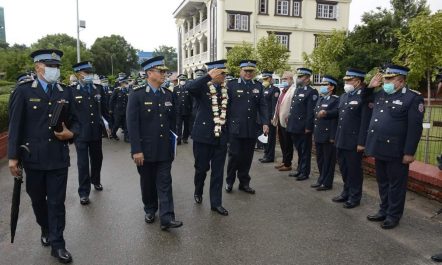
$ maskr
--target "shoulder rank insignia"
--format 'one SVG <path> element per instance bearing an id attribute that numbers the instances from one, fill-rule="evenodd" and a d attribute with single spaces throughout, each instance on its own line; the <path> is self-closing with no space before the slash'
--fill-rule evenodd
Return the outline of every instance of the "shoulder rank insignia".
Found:
<path id="1" fill-rule="evenodd" d="M 145 86 L 142 85 L 137 86 L 133 87 L 133 91 L 136 91 Z"/>
<path id="2" fill-rule="evenodd" d="M 408 89 L 418 95 L 421 95 L 421 92 L 417 91 L 418 90 Z"/>

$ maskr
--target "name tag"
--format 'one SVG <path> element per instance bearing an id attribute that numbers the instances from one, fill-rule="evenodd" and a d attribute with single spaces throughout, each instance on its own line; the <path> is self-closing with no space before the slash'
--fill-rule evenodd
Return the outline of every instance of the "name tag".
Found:
<path id="1" fill-rule="evenodd" d="M 348 104 L 353 105 L 358 105 L 358 101 L 352 101 Z"/>
<path id="2" fill-rule="evenodd" d="M 39 102 L 42 100 L 38 98 L 30 98 L 29 101 L 32 102 Z"/>
<path id="3" fill-rule="evenodd" d="M 322 104 L 321 107 L 328 107 L 328 104 Z"/>
<path id="4" fill-rule="evenodd" d="M 144 102 L 144 105 L 152 105 L 154 103 L 150 102 Z"/>
<path id="5" fill-rule="evenodd" d="M 270 93 L 267 91 L 265 91 L 264 94 L 266 94 L 266 95 Z"/>
<path id="6" fill-rule="evenodd" d="M 76 96 L 75 99 L 82 99 L 84 97 L 80 96 Z"/>
<path id="7" fill-rule="evenodd" d="M 168 101 L 166 101 L 165 104 L 165 106 L 169 107 L 172 106 L 172 103 Z"/>
<path id="8" fill-rule="evenodd" d="M 297 96 L 301 97 L 305 97 L 305 95 L 304 94 L 300 94 Z"/>
<path id="9" fill-rule="evenodd" d="M 237 90 L 237 93 L 243 93 L 243 90 Z"/>
<path id="10" fill-rule="evenodd" d="M 398 100 L 394 101 L 393 100 L 393 104 L 399 105 L 403 105 L 403 102 L 402 102 Z"/>
<path id="11" fill-rule="evenodd" d="M 252 92 L 256 94 L 260 92 L 259 91 L 258 89 L 254 89 Z"/>

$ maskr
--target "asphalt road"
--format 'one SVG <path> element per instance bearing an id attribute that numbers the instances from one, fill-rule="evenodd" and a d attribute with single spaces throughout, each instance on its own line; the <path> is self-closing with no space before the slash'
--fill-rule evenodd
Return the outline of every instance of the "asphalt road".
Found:
<path id="1" fill-rule="evenodd" d="M 256 152 L 251 172 L 252 180 L 251 185 L 258 192 L 253 196 L 237 190 L 236 184 L 232 194 L 223 193 L 224 207 L 229 210 L 229 216 L 223 217 L 210 210 L 207 184 L 202 205 L 195 205 L 193 198 L 193 157 L 191 144 L 180 146 L 172 171 L 176 219 L 184 222 L 184 227 L 168 232 L 161 231 L 158 220 L 153 224 L 145 224 L 139 185 L 139 177 L 129 155 L 129 145 L 123 142 L 112 142 L 104 140 L 104 160 L 102 174 L 103 192 L 92 191 L 90 205 L 81 207 L 77 193 L 77 176 L 75 148 L 71 145 L 71 162 L 66 203 L 67 219 L 65 234 L 67 245 L 73 256 L 75 264 L 285 264 L 317 265 L 322 264 L 369 264 L 404 265 L 433 264 L 429 258 L 432 254 L 442 251 L 442 216 L 433 216 L 442 205 L 410 192 L 407 196 L 406 211 L 399 227 L 390 231 L 382 230 L 377 223 L 368 222 L 365 215 L 376 212 L 378 201 L 376 181 L 371 178 L 365 179 L 363 200 L 360 207 L 348 210 L 330 200 L 339 193 L 342 187 L 341 176 L 337 173 L 333 191 L 317 192 L 309 187 L 317 175 L 316 163 L 312 163 L 313 172 L 310 180 L 298 182 L 275 170 L 272 164 L 260 164 L 257 160 L 263 153 Z M 40 232 L 23 185 L 21 210 L 15 243 L 10 245 L 9 222 L 10 208 L 13 180 L 9 173 L 6 160 L 1 160 L 0 168 L 0 264 L 58 264 L 57 260 L 50 256 L 50 249 L 42 247 L 39 240 Z"/>

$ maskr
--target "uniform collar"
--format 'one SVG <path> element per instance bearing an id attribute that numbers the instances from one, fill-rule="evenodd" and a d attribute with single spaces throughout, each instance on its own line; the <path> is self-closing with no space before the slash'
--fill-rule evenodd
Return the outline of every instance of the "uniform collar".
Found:
<path id="1" fill-rule="evenodd" d="M 38 76 L 38 80 L 40 83 L 45 92 L 47 91 L 48 82 L 44 81 L 46 80 L 40 79 Z"/>

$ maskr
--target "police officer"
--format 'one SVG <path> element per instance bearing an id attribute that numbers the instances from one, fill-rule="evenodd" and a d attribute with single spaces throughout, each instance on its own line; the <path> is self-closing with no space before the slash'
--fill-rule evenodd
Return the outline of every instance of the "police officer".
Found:
<path id="1" fill-rule="evenodd" d="M 145 61 L 141 65 L 147 76 L 147 85 L 135 87 L 133 92 L 129 96 L 127 115 L 128 126 L 130 134 L 131 154 L 140 175 L 141 190 L 145 213 L 145 221 L 148 223 L 153 223 L 155 219 L 155 214 L 158 209 L 158 201 L 159 203 L 161 229 L 176 228 L 182 226 L 182 222 L 175 220 L 174 208 L 172 190 L 172 184 L 171 169 L 175 151 L 174 141 L 176 141 L 174 133 L 175 128 L 175 115 L 174 106 L 172 102 L 172 93 L 165 89 L 161 88 L 161 84 L 165 81 L 165 77 L 167 68 L 164 63 L 164 57 L 158 56 Z"/>
<path id="2" fill-rule="evenodd" d="M 78 191 L 80 198 L 80 203 L 85 206 L 90 202 L 89 197 L 92 183 L 96 191 L 102 191 L 103 187 L 101 183 L 101 170 L 103 157 L 102 146 L 102 135 L 104 128 L 103 116 L 107 120 L 107 108 L 105 100 L 105 93 L 102 86 L 93 83 L 93 69 L 92 64 L 88 61 L 83 61 L 72 66 L 78 80 L 78 84 L 71 87 L 74 99 L 72 103 L 74 105 L 81 128 L 80 134 L 75 138 L 75 145 L 77 153 L 77 161 L 79 186 Z"/>
<path id="3" fill-rule="evenodd" d="M 383 89 L 377 93 L 373 94 L 373 89 L 382 85 L 382 74 L 380 73 L 374 76 L 368 87 L 364 89 L 364 96 L 372 96 L 374 105 L 373 112 L 368 130 L 365 154 L 375 157 L 375 165 L 381 203 L 378 213 L 367 216 L 368 220 L 380 222 L 383 229 L 391 229 L 397 226 L 403 214 L 406 196 L 409 165 L 415 160 L 414 156 L 423 130 L 422 126 L 424 114 L 424 100 L 420 93 L 407 88 L 406 79 L 409 68 L 397 65 L 389 65 L 383 75 Z"/>
<path id="4" fill-rule="evenodd" d="M 256 122 L 259 114 L 259 119 L 263 121 L 263 131 L 266 135 L 269 130 L 269 121 L 266 104 L 261 83 L 253 81 L 256 69 L 256 61 L 250 60 L 242 60 L 240 63 L 240 78 L 232 80 L 228 84 L 228 103 L 227 110 L 229 135 L 228 166 L 227 165 L 226 191 L 230 193 L 237 176 L 239 180 L 239 189 L 250 194 L 254 194 L 255 190 L 249 186 L 251 178 L 249 174 L 251 164 L 253 159 L 254 147 L 256 140 Z"/>
<path id="5" fill-rule="evenodd" d="M 333 184 L 336 159 L 336 149 L 334 145 L 337 123 L 337 117 L 331 118 L 327 117 L 326 113 L 331 111 L 336 113 L 339 105 L 339 97 L 333 94 L 337 87 L 338 83 L 336 78 L 328 75 L 324 75 L 321 86 L 319 91 L 320 97 L 317 102 L 315 110 L 315 119 L 314 136 L 318 169 L 319 169 L 319 177 L 316 183 L 310 186 L 320 191 L 322 191 L 331 189 Z"/>
<path id="6" fill-rule="evenodd" d="M 338 125 L 336 133 L 335 142 L 337 150 L 337 158 L 344 184 L 344 188 L 340 195 L 333 198 L 333 201 L 339 203 L 344 202 L 343 207 L 349 209 L 357 207 L 360 203 L 362 195 L 363 176 L 362 165 L 362 155 L 365 149 L 365 143 L 371 111 L 367 103 L 361 96 L 362 89 L 365 85 L 364 80 L 366 73 L 360 70 L 352 68 L 348 69 L 344 78 L 345 84 L 344 88 L 345 92 L 340 98 L 339 103 L 338 110 L 330 111 L 326 111 L 325 115 L 329 118 L 333 118 L 338 117 Z"/>
<path id="7" fill-rule="evenodd" d="M 310 86 L 310 78 L 312 74 L 312 70 L 305 68 L 298 68 L 297 71 L 296 90 L 293 95 L 290 112 L 287 124 L 287 132 L 291 134 L 291 137 L 298 154 L 298 164 L 297 171 L 288 176 L 295 177 L 297 181 L 302 181 L 308 179 L 310 174 L 311 166 L 312 132 L 313 134 L 314 120 L 314 111 L 318 96 L 318 91 Z"/>
<path id="8" fill-rule="evenodd" d="M 279 88 L 275 87 L 273 84 L 273 72 L 269 71 L 265 71 L 262 73 L 263 81 L 264 93 L 264 97 L 266 100 L 268 116 L 271 120 L 274 115 L 280 92 Z M 265 147 L 264 154 L 263 158 L 258 160 L 262 163 L 269 163 L 274 162 L 276 141 L 276 127 L 271 124 L 270 120 L 269 121 L 269 130 L 268 141 Z"/>
<path id="9" fill-rule="evenodd" d="M 186 84 L 187 76 L 183 74 L 178 76 L 179 84 L 178 86 L 174 88 L 175 97 L 176 103 L 177 127 L 176 129 L 178 137 L 178 146 L 182 142 L 188 144 L 188 138 L 190 134 L 190 126 L 192 111 L 192 98 L 186 88 Z"/>
<path id="10" fill-rule="evenodd" d="M 226 122 L 227 106 L 227 89 L 225 85 L 226 60 L 213 61 L 215 62 L 206 63 L 208 70 L 208 74 L 196 79 L 188 85 L 188 91 L 194 97 L 197 102 L 198 109 L 197 110 L 195 124 L 192 131 L 193 146 L 193 150 L 195 161 L 195 175 L 194 179 L 195 189 L 194 198 L 197 204 L 201 204 L 205 178 L 208 170 L 211 169 L 210 192 L 210 197 L 211 209 L 224 216 L 228 215 L 228 211 L 222 206 L 222 193 L 224 168 L 227 151 L 228 134 Z"/>
<path id="11" fill-rule="evenodd" d="M 33 77 L 30 73 L 22 73 L 24 74 L 20 74 L 17 78 L 16 85 L 20 85 L 21 84 L 35 79 Z"/>
<path id="12" fill-rule="evenodd" d="M 72 96 L 71 91 L 57 81 L 60 76 L 60 61 L 63 54 L 60 50 L 35 50 L 31 55 L 35 64 L 36 79 L 19 84 L 11 95 L 9 115 L 9 131 L 8 148 L 9 168 L 13 176 L 21 175 L 18 165 L 18 160 L 21 159 L 26 173 L 26 190 L 30 197 L 37 222 L 42 227 L 41 243 L 45 246 L 51 245 L 52 249 L 51 254 L 64 264 L 72 261 L 72 255 L 66 250 L 63 235 L 65 224 L 65 203 L 68 172 L 70 164 L 68 141 L 79 133 L 79 126 L 72 105 Z M 50 124 L 54 107 L 62 102 L 68 106 L 68 119 L 61 132 L 56 132 Z M 24 152 L 20 145 L 25 145 L 30 152 Z"/>
<path id="13" fill-rule="evenodd" d="M 194 71 L 194 75 L 195 79 L 202 77 L 206 75 L 206 73 L 204 69 L 197 69 Z"/>
<path id="14" fill-rule="evenodd" d="M 107 115 L 107 120 L 109 128 L 112 129 L 114 124 L 113 117 L 109 108 L 110 102 L 113 92 L 114 88 L 110 86 L 108 78 L 107 78 L 104 76 L 102 76 L 101 79 L 101 85 L 103 88 L 104 95 L 104 99 L 103 99 L 106 105 Z"/>
<path id="15" fill-rule="evenodd" d="M 113 139 L 118 140 L 117 132 L 119 128 L 123 128 L 124 139 L 127 143 L 129 140 L 126 124 L 126 111 L 128 99 L 129 91 L 129 87 L 128 80 L 124 77 L 123 79 L 119 79 L 120 86 L 114 89 L 113 93 L 110 100 L 110 111 L 114 118 L 114 122 L 111 135 Z"/>

